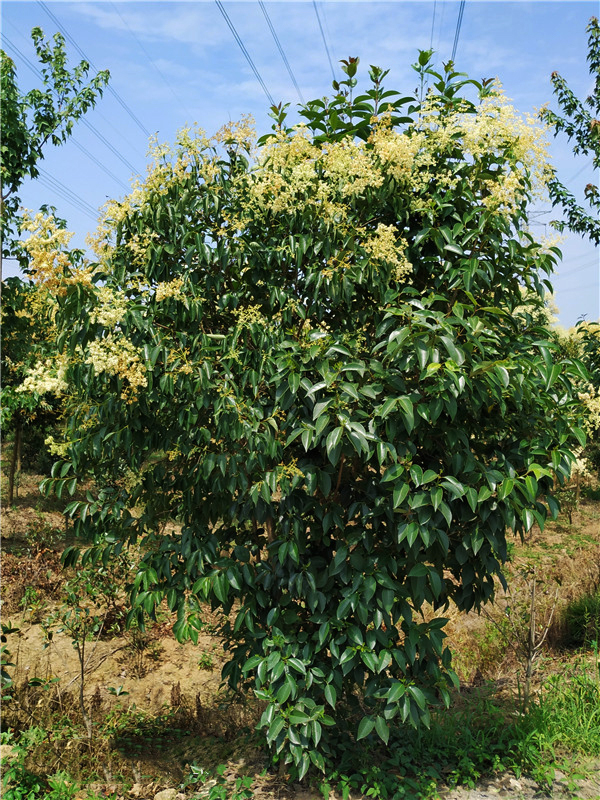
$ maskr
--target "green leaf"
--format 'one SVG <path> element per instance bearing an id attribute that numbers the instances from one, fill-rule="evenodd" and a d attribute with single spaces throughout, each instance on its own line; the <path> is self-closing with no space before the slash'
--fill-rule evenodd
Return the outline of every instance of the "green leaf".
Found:
<path id="1" fill-rule="evenodd" d="M 306 673 L 306 668 L 305 664 L 301 662 L 298 658 L 292 657 L 288 658 L 286 663 L 294 669 L 295 671 L 305 675 Z"/>
<path id="2" fill-rule="evenodd" d="M 462 350 L 459 350 L 452 339 L 447 336 L 441 336 L 440 339 L 443 343 L 451 359 L 458 365 L 463 364 L 465 360 L 465 356 Z"/>
<path id="3" fill-rule="evenodd" d="M 278 716 L 271 723 L 267 731 L 267 741 L 272 742 L 277 739 L 278 736 L 285 726 L 285 722 L 282 717 Z"/>
<path id="4" fill-rule="evenodd" d="M 405 467 L 401 464 L 395 464 L 386 469 L 381 480 L 382 484 L 383 483 L 396 480 L 405 472 Z"/>
<path id="5" fill-rule="evenodd" d="M 367 668 L 372 672 L 378 672 L 378 660 L 376 655 L 372 652 L 363 650 L 364 651 L 360 651 L 360 655 L 361 659 Z"/>
<path id="6" fill-rule="evenodd" d="M 408 687 L 408 692 L 414 699 L 421 710 L 424 710 L 426 706 L 426 699 L 421 689 L 414 685 Z"/>
<path id="7" fill-rule="evenodd" d="M 510 478 L 506 478 L 502 483 L 498 489 L 498 498 L 501 500 L 505 499 L 512 491 L 514 487 L 515 483 L 514 479 Z"/>
<path id="8" fill-rule="evenodd" d="M 313 410 L 313 421 L 315 420 L 328 409 L 331 404 L 332 404 L 333 400 L 331 397 L 330 399 L 316 403 Z"/>
<path id="9" fill-rule="evenodd" d="M 465 489 L 464 485 L 455 478 L 451 476 L 447 476 L 441 481 L 441 485 L 445 488 L 452 494 L 454 498 L 461 498 L 465 493 Z"/>
<path id="10" fill-rule="evenodd" d="M 326 451 L 329 456 L 338 446 L 340 442 L 343 431 L 343 427 L 337 427 L 327 436 L 326 445 Z"/>
<path id="11" fill-rule="evenodd" d="M 390 397 L 381 405 L 377 411 L 378 415 L 383 419 L 390 413 L 395 410 L 398 404 L 398 398 Z"/>
<path id="12" fill-rule="evenodd" d="M 409 483 L 403 483 L 399 485 L 395 485 L 393 492 L 393 505 L 394 509 L 398 508 L 404 501 L 409 493 L 410 487 Z"/>
<path id="13" fill-rule="evenodd" d="M 276 695 L 276 699 L 278 704 L 283 705 L 287 701 L 291 694 L 292 690 L 292 685 L 289 681 L 285 681 L 278 691 Z"/>
<path id="14" fill-rule="evenodd" d="M 326 684 L 324 691 L 324 695 L 326 700 L 331 707 L 335 709 L 337 698 L 337 692 L 334 686 L 330 684 Z"/>
<path id="15" fill-rule="evenodd" d="M 377 716 L 375 722 L 375 729 L 378 735 L 384 743 L 387 745 L 389 738 L 390 730 L 389 726 L 385 720 L 383 716 Z"/>
<path id="16" fill-rule="evenodd" d="M 290 714 L 288 718 L 290 723 L 294 725 L 301 725 L 306 723 L 310 721 L 310 717 L 304 712 L 298 709 L 294 709 Z"/>
<path id="17" fill-rule="evenodd" d="M 369 735 L 375 726 L 375 721 L 371 717 L 365 716 L 361 721 L 358 727 L 357 740 L 364 738 Z"/>
<path id="18" fill-rule="evenodd" d="M 301 432 L 301 441 L 306 452 L 310 449 L 313 437 L 313 431 L 308 428 Z"/>
<path id="19" fill-rule="evenodd" d="M 401 408 L 403 413 L 402 416 L 404 424 L 408 434 L 410 434 L 414 427 L 414 413 L 413 404 L 410 398 L 406 397 L 398 398 L 398 403 Z"/>
<path id="20" fill-rule="evenodd" d="M 397 681 L 395 681 L 388 690 L 387 695 L 387 699 L 389 703 L 395 703 L 404 695 L 406 691 L 406 687 L 404 683 Z"/>

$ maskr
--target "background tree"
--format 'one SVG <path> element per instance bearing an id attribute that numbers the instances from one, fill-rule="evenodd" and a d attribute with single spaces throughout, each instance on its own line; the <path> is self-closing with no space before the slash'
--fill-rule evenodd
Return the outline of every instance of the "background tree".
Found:
<path id="1" fill-rule="evenodd" d="M 0 49 L 0 80 L 3 108 L 1 122 L 1 172 L 2 190 L 0 210 L 0 232 L 2 239 L 2 257 L 19 257 L 19 249 L 16 245 L 19 215 L 19 189 L 26 178 L 34 179 L 39 175 L 38 162 L 44 158 L 44 149 L 48 143 L 59 147 L 71 134 L 74 124 L 96 103 L 109 79 L 109 71 L 100 71 L 89 83 L 85 83 L 91 66 L 83 60 L 70 71 L 64 39 L 60 33 L 55 34 L 52 42 L 45 40 L 43 31 L 36 26 L 31 33 L 42 76 L 42 86 L 24 94 L 19 90 L 14 62 Z"/>
<path id="2" fill-rule="evenodd" d="M 108 71 L 99 72 L 88 84 L 89 63 L 82 61 L 72 69 L 68 69 L 64 38 L 57 32 L 52 42 L 46 41 L 42 29 L 35 27 L 31 33 L 42 75 L 42 86 L 23 94 L 18 87 L 14 62 L 0 50 L 0 80 L 2 96 L 1 133 L 1 171 L 2 192 L 0 206 L 0 234 L 2 241 L 0 260 L 8 257 L 16 259 L 25 273 L 29 272 L 29 261 L 19 242 L 19 230 L 24 221 L 20 208 L 19 189 L 26 178 L 35 178 L 39 175 L 38 165 L 48 144 L 60 145 L 67 139 L 78 119 L 97 102 L 109 78 Z M 30 445 L 36 444 L 42 451 L 48 424 L 56 421 L 57 407 L 51 396 L 20 390 L 25 373 L 37 361 L 50 356 L 54 339 L 51 311 L 53 303 L 46 286 L 38 290 L 37 284 L 12 278 L 2 283 L 2 427 L 4 435 L 13 432 L 14 446 L 9 468 L 8 503 L 13 503 L 15 482 L 20 466 L 25 431 Z M 64 230 L 65 222 L 59 221 L 55 228 Z"/>
<path id="3" fill-rule="evenodd" d="M 575 155 L 591 156 L 594 169 L 598 171 L 600 167 L 600 28 L 597 17 L 592 17 L 587 29 L 589 35 L 587 59 L 594 84 L 594 91 L 583 101 L 579 100 L 562 77 L 556 71 L 552 75 L 552 82 L 559 107 L 558 113 L 546 108 L 541 113 L 541 118 L 554 129 L 555 136 L 564 133 L 573 144 L 573 151 Z M 581 320 L 570 339 L 588 370 L 588 376 L 580 388 L 585 411 L 588 441 L 583 454 L 587 465 L 600 473 L 600 324 Z M 597 185 L 589 184 L 583 190 L 590 209 L 584 209 L 554 174 L 549 183 L 549 192 L 553 205 L 563 208 L 566 220 L 554 223 L 559 230 L 566 228 L 588 238 L 598 246 L 600 242 L 600 191 Z"/>
<path id="4" fill-rule="evenodd" d="M 552 73 L 551 79 L 559 107 L 559 113 L 547 108 L 542 111 L 541 116 L 554 130 L 556 135 L 563 132 L 573 143 L 573 150 L 576 155 L 587 156 L 591 154 L 594 170 L 600 170 L 600 28 L 597 17 L 592 17 L 587 29 L 589 34 L 587 60 L 590 67 L 590 74 L 594 82 L 594 91 L 584 101 L 580 101 L 569 87 L 565 79 L 556 72 Z M 565 213 L 566 220 L 553 223 L 560 230 L 567 228 L 576 233 L 589 237 L 596 245 L 600 245 L 600 190 L 596 184 L 587 184 L 584 191 L 589 210 L 580 205 L 574 195 L 565 187 L 555 174 L 548 184 L 550 198 L 554 206 L 560 206 Z"/>
<path id="5" fill-rule="evenodd" d="M 275 133 L 256 142 L 247 122 L 226 125 L 212 141 L 197 131 L 181 131 L 175 147 L 158 146 L 146 179 L 123 201 L 110 204 L 96 236 L 97 265 L 71 265 L 39 225 L 28 241 L 34 269 L 50 260 L 34 254 L 51 247 L 57 301 L 58 347 L 66 366 L 68 421 L 64 458 L 45 486 L 60 493 L 91 477 L 98 491 L 70 506 L 77 533 L 91 543 L 83 559 L 107 558 L 137 539 L 145 552 L 132 588 L 133 613 L 152 612 L 164 599 L 177 614 L 176 635 L 196 638 L 205 601 L 223 610 L 222 633 L 231 657 L 223 675 L 236 690 L 250 685 L 266 707 L 260 723 L 272 748 L 300 777 L 357 738 L 401 736 L 402 723 L 428 723 L 430 704 L 448 700 L 454 677 L 444 639 L 445 618 L 429 612 L 455 603 L 460 609 L 478 608 L 492 597 L 506 557 L 507 532 L 522 533 L 558 510 L 551 489 L 569 475 L 573 443 L 583 441 L 571 382 L 582 374 L 576 361 L 552 357 L 557 347 L 531 311 L 543 306 L 558 251 L 539 244 L 528 231 L 527 204 L 548 178 L 542 131 L 517 116 L 495 83 L 470 81 L 449 66 L 439 74 L 423 52 L 414 69 L 434 86 L 424 99 L 383 90 L 384 71 L 371 67 L 371 89 L 353 97 L 358 58 L 342 64 L 347 76 L 334 99 L 313 101 L 302 110 L 306 125 L 287 130 L 285 109 L 274 107 Z M 75 564 L 80 554 L 74 548 L 65 553 L 65 563 Z"/>
<path id="6" fill-rule="evenodd" d="M 52 319 L 53 304 L 51 298 L 36 286 L 14 277 L 3 281 L 1 317 L 2 333 L 2 356 L 1 423 L 3 432 L 12 431 L 14 440 L 8 473 L 7 503 L 13 504 L 17 479 L 21 470 L 21 463 L 24 456 L 28 467 L 48 473 L 51 465 L 51 457 L 46 453 L 45 440 L 58 417 L 59 411 L 55 398 L 45 390 L 41 393 L 28 391 L 24 381 L 42 354 L 51 352 L 56 339 L 56 332 Z M 44 453 L 49 463 L 44 463 Z"/>

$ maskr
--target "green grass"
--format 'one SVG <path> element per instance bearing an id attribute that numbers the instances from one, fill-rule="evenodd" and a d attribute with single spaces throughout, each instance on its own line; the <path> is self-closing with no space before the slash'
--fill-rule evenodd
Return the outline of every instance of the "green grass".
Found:
<path id="1" fill-rule="evenodd" d="M 393 730 L 388 748 L 383 748 L 380 741 L 370 737 L 330 758 L 325 776 L 313 776 L 314 791 L 326 798 L 334 791 L 343 798 L 359 795 L 380 800 L 411 800 L 436 798 L 439 783 L 472 787 L 483 777 L 500 772 L 529 775 L 545 788 L 551 786 L 555 768 L 567 775 L 576 776 L 576 766 L 579 761 L 600 756 L 600 664 L 597 649 L 591 656 L 580 655 L 559 673 L 548 674 L 539 692 L 524 711 L 518 697 L 494 694 L 491 685 L 459 694 L 450 710 L 433 714 L 431 728 L 417 731 L 407 726 L 398 726 Z M 11 738 L 10 744 L 17 751 L 3 777 L 4 796 L 11 800 L 36 800 L 71 796 L 77 786 L 65 772 L 44 779 L 30 770 L 26 756 L 36 742 L 33 729 Z M 151 720 L 139 711 L 108 720 L 115 750 L 121 750 L 133 740 L 160 738 L 173 749 L 173 740 L 188 733 L 167 715 Z M 198 736 L 195 752 L 202 767 L 195 767 L 197 775 L 190 774 L 183 785 L 189 785 L 209 775 L 219 777 L 213 788 L 211 800 L 230 796 L 234 790 L 239 798 L 260 798 L 263 791 L 245 776 L 234 776 L 230 786 L 208 754 L 212 743 Z M 242 736 L 217 746 L 223 759 L 225 747 L 232 758 L 242 747 Z M 271 786 L 280 779 L 272 775 Z"/>
<path id="2" fill-rule="evenodd" d="M 571 601 L 562 612 L 563 645 L 570 648 L 589 647 L 600 640 L 600 588 L 596 591 L 582 596 Z"/>
<path id="3" fill-rule="evenodd" d="M 334 788 L 343 795 L 359 792 L 369 797 L 391 800 L 436 797 L 436 783 L 473 787 L 481 777 L 499 772 L 529 775 L 543 787 L 551 785 L 555 769 L 572 776 L 578 761 L 600 755 L 600 675 L 597 663 L 592 666 L 582 657 L 564 673 L 546 678 L 539 694 L 524 712 L 519 711 L 519 698 L 495 696 L 486 689 L 458 701 L 454 708 L 433 716 L 431 727 L 418 732 L 408 728 L 396 729 L 387 752 L 381 750 L 375 741 L 370 742 L 372 751 L 346 754 L 348 763 L 369 765 L 359 770 L 346 768 L 343 762 L 338 769 L 331 769 L 323 794 Z"/>

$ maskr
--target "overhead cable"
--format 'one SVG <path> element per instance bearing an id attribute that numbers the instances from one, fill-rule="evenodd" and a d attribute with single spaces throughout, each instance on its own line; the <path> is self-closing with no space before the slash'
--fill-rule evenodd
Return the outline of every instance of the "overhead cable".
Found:
<path id="1" fill-rule="evenodd" d="M 154 69 L 157 72 L 185 113 L 189 113 L 190 110 L 186 107 L 181 99 L 174 89 L 172 85 L 160 69 L 146 49 L 135 32 L 130 26 L 117 7 L 112 1 L 111 5 L 131 35 L 135 40 L 142 51 L 146 58 Z"/>
<path id="2" fill-rule="evenodd" d="M 581 174 L 583 172 L 590 167 L 592 167 L 594 162 L 593 159 L 591 159 L 586 163 L 571 176 L 566 183 L 568 184 Z"/>
<path id="3" fill-rule="evenodd" d="M 559 279 L 564 277 L 568 277 L 576 273 L 583 271 L 588 270 L 595 265 L 598 266 L 598 259 L 597 257 L 581 265 L 574 268 L 562 271 L 558 271 L 556 274 Z M 570 264 L 571 262 L 567 262 Z"/>
<path id="4" fill-rule="evenodd" d="M 57 26 L 66 39 L 75 49 L 79 53 L 80 57 L 88 63 L 92 69 L 98 71 L 97 68 L 80 47 L 76 41 L 70 35 L 54 14 L 48 8 L 42 0 L 38 0 L 38 3 Z M 127 104 L 109 83 L 106 88 L 113 96 L 134 122 L 148 138 L 151 136 L 150 132 L 143 124 Z"/>
<path id="5" fill-rule="evenodd" d="M 323 28 L 320 17 L 316 2 L 317 1 L 313 0 L 313 5 L 317 19 L 322 38 L 327 55 L 333 79 L 335 82 L 336 78 L 335 71 L 333 65 L 329 49 Z"/>
<path id="6" fill-rule="evenodd" d="M 458 15 L 456 29 L 451 59 L 454 63 L 460 34 L 462 23 L 465 4 L 466 0 L 461 0 Z"/>
<path id="7" fill-rule="evenodd" d="M 437 0 L 434 0 L 433 8 L 432 23 L 431 27 L 430 46 L 430 50 L 433 50 L 433 42 L 435 22 L 436 14 L 436 10 Z"/>
<path id="8" fill-rule="evenodd" d="M 224 8 L 222 2 L 219 0 L 214 0 L 231 31 L 237 43 L 261 86 L 271 105 L 274 106 L 275 102 L 253 61 L 236 29 Z"/>
<path id="9" fill-rule="evenodd" d="M 570 287 L 566 289 L 561 289 L 559 294 L 563 294 L 568 292 L 577 291 L 582 291 L 580 292 L 586 291 L 590 289 L 598 287 L 599 283 L 597 280 L 596 282 L 584 286 L 580 286 Z"/>
<path id="10" fill-rule="evenodd" d="M 42 75 L 39 71 L 34 65 L 22 52 L 19 48 L 10 41 L 6 35 L 4 35 L 2 43 L 3 47 L 7 47 L 20 57 L 23 61 L 29 68 L 38 78 L 42 79 Z"/>
<path id="11" fill-rule="evenodd" d="M 88 120 L 82 117 L 81 120 L 82 124 L 86 127 L 110 150 L 132 173 L 137 174 L 138 170 L 109 142 Z"/>
<path id="12" fill-rule="evenodd" d="M 87 216 L 96 221 L 98 217 L 98 210 L 74 192 L 69 189 L 45 170 L 40 169 L 39 175 L 37 179 L 44 186 L 61 197 Z"/>
<path id="13" fill-rule="evenodd" d="M 125 183 L 110 170 L 98 159 L 84 146 L 77 141 L 74 137 L 71 137 L 70 142 L 78 148 L 83 153 L 106 174 L 110 177 L 122 188 L 126 191 L 129 191 L 130 187 Z"/>
<path id="14" fill-rule="evenodd" d="M 118 150 L 86 119 L 83 116 L 80 121 L 129 169 L 134 173 L 138 172 L 134 166 L 118 152 Z M 34 73 L 37 77 L 43 80 L 43 76 L 31 61 L 6 37 L 4 37 L 4 42 L 11 49 L 16 52 L 25 63 Z M 92 160 L 96 160 L 89 154 L 88 154 Z"/>
<path id="15" fill-rule="evenodd" d="M 304 100 L 297 82 L 281 44 L 263 1 L 262 0 L 258 0 L 261 9 L 264 15 L 274 40 L 277 46 L 282 59 L 302 104 L 304 104 Z"/>

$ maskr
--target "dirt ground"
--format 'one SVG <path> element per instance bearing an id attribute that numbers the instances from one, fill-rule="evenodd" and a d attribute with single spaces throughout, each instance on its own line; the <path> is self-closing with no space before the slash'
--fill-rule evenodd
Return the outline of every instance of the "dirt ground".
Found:
<path id="1" fill-rule="evenodd" d="M 286 797 L 290 800 L 311 800 L 322 796 L 319 792 L 260 777 L 264 764 L 249 735 L 247 748 L 241 753 L 222 745 L 243 727 L 251 731 L 259 712 L 255 704 L 232 704 L 220 686 L 220 673 L 225 659 L 220 642 L 210 632 L 211 614 L 207 614 L 207 631 L 200 633 L 198 644 L 179 644 L 172 635 L 168 614 L 144 635 L 125 632 L 107 638 L 103 635 L 87 643 L 84 670 L 86 703 L 95 715 L 109 715 L 113 709 L 128 707 L 158 718 L 167 713 L 182 723 L 175 742 L 161 743 L 162 735 L 130 737 L 120 750 L 131 766 L 136 783 L 121 797 L 142 800 L 174 800 L 187 763 L 193 762 L 199 750 L 210 755 L 211 737 L 222 739 L 214 754 L 215 763 L 228 762 L 228 775 L 254 774 L 262 798 Z M 59 688 L 63 694 L 75 696 L 79 690 L 80 666 L 77 652 L 68 636 L 56 632 L 48 643 L 41 622 L 58 602 L 63 579 L 60 567 L 60 552 L 71 535 L 59 510 L 35 508 L 35 487 L 24 487 L 15 506 L 2 515 L 3 579 L 3 620 L 20 630 L 9 638 L 15 685 L 36 679 Z M 507 604 L 515 601 L 514 592 L 526 592 L 532 574 L 538 579 L 542 616 L 550 613 L 557 586 L 560 605 L 600 582 L 600 504 L 584 501 L 570 523 L 553 523 L 543 533 L 536 529 L 523 544 L 515 543 L 512 554 L 513 596 L 501 597 L 496 611 L 501 617 Z M 467 684 L 487 679 L 511 683 L 519 667 L 518 661 L 500 637 L 490 635 L 490 622 L 484 616 L 451 614 L 447 630 L 460 678 Z M 444 800 L 487 800 L 492 797 L 525 800 L 542 797 L 600 799 L 600 764 L 587 764 L 587 776 L 574 786 L 558 771 L 553 788 L 544 796 L 533 782 L 510 775 L 497 776 L 473 790 L 438 788 Z M 106 782 L 93 787 L 99 792 L 117 791 L 108 774 Z M 159 768 L 163 778 L 149 782 L 148 773 Z M 561 633 L 557 622 L 549 633 L 549 641 Z M 28 586 L 33 603 L 22 601 Z"/>

